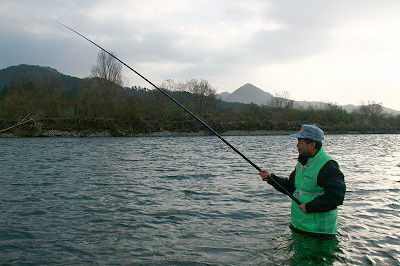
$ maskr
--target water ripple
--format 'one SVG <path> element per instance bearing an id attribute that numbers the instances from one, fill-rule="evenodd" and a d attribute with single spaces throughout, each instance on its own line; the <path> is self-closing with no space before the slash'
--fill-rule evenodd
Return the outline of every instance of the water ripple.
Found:
<path id="1" fill-rule="evenodd" d="M 323 242 L 291 232 L 288 226 L 290 219 L 290 202 L 286 196 L 279 193 L 260 180 L 255 170 L 216 138 L 212 137 L 163 138 L 121 138 L 1 139 L 0 212 L 0 264 L 75 265 L 105 264 L 216 265 L 305 265 L 368 264 L 397 265 L 400 259 L 399 170 L 400 153 L 396 150 L 400 145 L 400 135 L 327 135 L 326 149 L 339 163 L 345 175 L 348 189 L 344 205 L 339 208 L 339 240 Z M 295 140 L 286 136 L 227 137 L 228 141 L 259 165 L 283 176 L 289 175 L 296 162 Z"/>

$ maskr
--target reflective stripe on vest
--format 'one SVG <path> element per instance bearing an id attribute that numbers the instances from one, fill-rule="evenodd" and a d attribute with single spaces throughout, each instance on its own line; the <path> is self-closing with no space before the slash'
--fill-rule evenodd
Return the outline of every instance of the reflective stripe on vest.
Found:
<path id="1" fill-rule="evenodd" d="M 318 186 L 317 181 L 318 174 L 321 169 L 328 161 L 332 160 L 332 158 L 324 152 L 323 147 L 314 157 L 309 159 L 306 165 L 303 166 L 300 162 L 296 165 L 295 182 L 295 186 L 296 190 L 293 195 L 303 203 L 307 203 L 311 201 L 315 198 L 323 194 L 324 194 L 324 189 Z M 337 209 L 326 212 L 318 213 L 303 213 L 296 202 L 292 202 L 292 225 L 296 228 L 308 232 L 330 234 L 337 234 Z"/>
<path id="2" fill-rule="evenodd" d="M 319 192 L 313 193 L 301 190 L 296 190 L 294 193 L 294 195 L 296 198 L 301 197 L 306 194 L 310 195 L 314 195 L 319 196 L 324 194 L 323 192 Z"/>

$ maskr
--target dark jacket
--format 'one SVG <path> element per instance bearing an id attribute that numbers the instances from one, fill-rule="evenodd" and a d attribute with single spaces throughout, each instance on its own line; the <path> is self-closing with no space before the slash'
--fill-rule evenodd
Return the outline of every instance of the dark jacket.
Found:
<path id="1" fill-rule="evenodd" d="M 322 167 L 317 177 L 317 185 L 324 189 L 324 194 L 307 203 L 306 206 L 307 211 L 311 213 L 320 212 L 324 212 L 336 209 L 339 205 L 343 204 L 344 199 L 345 195 L 346 187 L 343 174 L 340 170 L 338 165 L 336 161 L 330 160 Z M 287 190 L 289 193 L 293 194 L 295 190 L 294 182 L 295 176 L 295 171 L 293 171 L 288 178 L 282 178 L 275 175 L 271 173 L 271 177 Z M 271 184 L 276 189 L 281 192 L 284 193 L 270 178 L 267 183 Z M 300 163 L 304 165 L 308 162 L 308 158 L 304 159 L 299 159 Z"/>

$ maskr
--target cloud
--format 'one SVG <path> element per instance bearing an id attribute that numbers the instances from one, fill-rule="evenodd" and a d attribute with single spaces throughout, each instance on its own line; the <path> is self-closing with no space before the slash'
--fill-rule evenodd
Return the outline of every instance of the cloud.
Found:
<path id="1" fill-rule="evenodd" d="M 301 79 L 304 75 L 319 76 L 322 63 L 330 71 L 323 72 L 325 81 L 331 83 L 336 80 L 341 88 L 346 81 L 354 86 L 361 78 L 365 82 L 359 82 L 361 88 L 372 74 L 361 77 L 364 72 L 356 71 L 358 77 L 354 77 L 345 69 L 360 70 L 365 63 L 383 73 L 390 73 L 387 84 L 399 84 L 398 80 L 392 74 L 399 66 L 392 58 L 399 58 L 399 44 L 398 38 L 400 21 L 398 14 L 400 1 L 394 0 L 381 1 L 365 0 L 344 0 L 332 1 L 306 0 L 302 1 L 282 0 L 253 0 L 239 1 L 217 0 L 152 0 L 82 1 L 22 0 L 18 1 L 2 0 L 0 6 L 0 68 L 23 63 L 50 66 L 66 74 L 81 77 L 88 75 L 99 50 L 91 44 L 48 19 L 56 19 L 83 34 L 108 50 L 116 53 L 123 61 L 156 80 L 171 78 L 184 80 L 192 78 L 202 78 L 216 82 L 218 87 L 234 89 L 250 81 L 261 87 L 278 86 L 287 91 L 286 86 L 316 88 L 309 82 Z M 282 69 L 293 71 L 284 75 L 293 77 L 292 84 L 280 79 L 271 80 L 272 75 L 280 77 Z M 139 81 L 126 70 L 132 86 Z M 320 80 L 318 84 L 323 85 L 324 81 Z M 266 69 L 270 75 L 265 76 Z"/>
<path id="2" fill-rule="evenodd" d="M 286 63 L 300 59 L 320 54 L 328 49 L 333 38 L 327 33 L 309 30 L 300 32 L 289 28 L 280 28 L 282 29 L 270 30 L 261 30 L 254 33 L 253 37 L 249 42 L 247 46 L 249 55 L 252 61 L 266 64 L 281 63 Z"/>

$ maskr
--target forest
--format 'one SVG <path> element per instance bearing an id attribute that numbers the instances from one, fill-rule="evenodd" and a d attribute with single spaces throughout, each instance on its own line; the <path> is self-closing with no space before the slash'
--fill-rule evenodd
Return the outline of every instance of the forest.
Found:
<path id="1" fill-rule="evenodd" d="M 96 65 L 92 70 L 92 76 L 84 79 L 71 78 L 67 79 L 56 71 L 41 71 L 42 75 L 32 74 L 27 78 L 13 78 L 0 89 L 0 130 L 9 128 L 28 118 L 32 120 L 6 131 L 13 136 L 44 136 L 47 131 L 75 132 L 80 136 L 88 136 L 101 132 L 106 132 L 112 136 L 132 136 L 162 132 L 189 133 L 203 133 L 208 130 L 158 90 L 138 87 L 125 87 L 120 73 L 113 78 L 96 73 Z M 315 123 L 329 133 L 400 133 L 400 115 L 391 115 L 384 113 L 382 105 L 372 101 L 349 113 L 335 103 L 325 103 L 318 107 L 299 108 L 294 105 L 294 101 L 284 97 L 275 97 L 271 103 L 262 105 L 223 102 L 219 99 L 215 88 L 205 80 L 192 79 L 184 82 L 166 80 L 157 86 L 166 92 L 198 116 L 216 131 L 222 134 L 230 132 L 263 132 L 296 131 L 302 123 Z M 30 68 L 24 72 L 37 71 Z"/>

